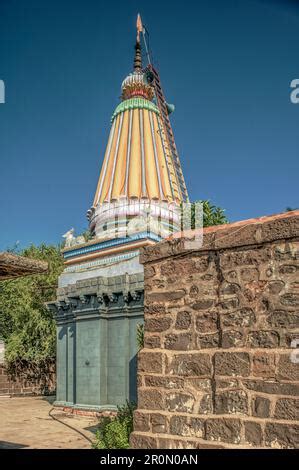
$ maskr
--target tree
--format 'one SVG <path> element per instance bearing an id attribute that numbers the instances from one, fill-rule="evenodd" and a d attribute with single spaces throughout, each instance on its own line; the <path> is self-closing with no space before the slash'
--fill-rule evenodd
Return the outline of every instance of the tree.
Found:
<path id="1" fill-rule="evenodd" d="M 39 246 L 33 245 L 19 252 L 20 255 L 49 262 L 49 270 L 47 274 L 35 275 L 0 282 L 0 335 L 6 346 L 5 353 L 8 364 L 20 361 L 25 361 L 39 363 L 55 357 L 55 323 L 45 306 L 45 302 L 55 299 L 58 278 L 63 268 L 63 261 L 60 251 L 60 247 L 43 244 Z"/>
<path id="2" fill-rule="evenodd" d="M 214 205 L 208 200 L 199 200 L 197 202 L 202 204 L 203 208 L 203 227 L 213 226 L 216 225 L 220 225 L 228 223 L 228 220 L 225 214 L 225 210 L 219 207 Z M 194 229 L 195 227 L 195 206 L 196 202 L 195 202 L 191 204 L 191 228 Z"/>

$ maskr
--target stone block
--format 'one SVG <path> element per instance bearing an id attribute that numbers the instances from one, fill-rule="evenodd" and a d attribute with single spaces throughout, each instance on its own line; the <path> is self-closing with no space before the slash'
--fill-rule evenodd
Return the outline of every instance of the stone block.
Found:
<path id="1" fill-rule="evenodd" d="M 275 354 L 271 353 L 261 352 L 255 352 L 252 359 L 252 374 L 259 377 L 263 378 L 274 377 L 276 369 L 276 361 Z"/>
<path id="2" fill-rule="evenodd" d="M 214 299 L 208 298 L 204 299 L 202 299 L 197 301 L 193 303 L 191 307 L 195 310 L 207 310 L 212 308 L 214 304 Z"/>
<path id="3" fill-rule="evenodd" d="M 291 355 L 292 351 L 290 350 L 287 354 L 283 354 L 279 356 L 278 366 L 277 377 L 279 380 L 298 381 L 299 381 L 299 367 L 298 363 L 295 363 L 291 361 Z"/>
<path id="4" fill-rule="evenodd" d="M 138 409 L 157 410 L 161 410 L 165 409 L 165 402 L 164 395 L 161 391 L 153 389 L 148 388 L 146 389 L 139 389 L 138 394 Z"/>
<path id="5" fill-rule="evenodd" d="M 187 416 L 176 415 L 172 415 L 170 419 L 170 420 L 169 428 L 170 434 L 179 435 L 184 435 L 185 433 L 184 431 L 187 427 Z"/>
<path id="6" fill-rule="evenodd" d="M 145 385 L 149 387 L 163 388 L 170 389 L 182 389 L 184 386 L 184 379 L 176 377 L 168 377 L 164 376 L 148 375 L 150 376 L 145 376 L 144 381 L 145 379 Z"/>
<path id="7" fill-rule="evenodd" d="M 204 419 L 199 418 L 195 417 L 191 417 L 190 419 L 189 430 L 189 435 L 193 437 L 201 438 L 204 437 L 205 428 L 204 427 Z"/>
<path id="8" fill-rule="evenodd" d="M 146 319 L 148 315 L 154 315 L 165 314 L 166 312 L 166 308 L 164 304 L 152 304 L 151 302 L 147 302 L 147 298 L 145 296 L 144 310 L 144 314 Z"/>
<path id="9" fill-rule="evenodd" d="M 243 384 L 247 389 L 262 393 L 268 394 L 279 395 L 286 395 L 295 396 L 299 394 L 299 385 L 292 383 L 283 383 L 275 381 L 265 380 L 243 380 Z"/>
<path id="10" fill-rule="evenodd" d="M 169 374 L 190 377 L 198 376 L 199 377 L 210 377 L 212 373 L 212 368 L 211 359 L 209 354 L 200 353 L 190 354 L 183 354 L 174 355 L 174 356 L 168 359 L 167 369 L 166 373 Z"/>
<path id="11" fill-rule="evenodd" d="M 134 419 L 133 417 L 134 425 L 134 430 L 137 431 L 145 432 L 150 430 L 149 421 L 149 414 L 143 413 L 137 410 L 134 413 Z"/>
<path id="12" fill-rule="evenodd" d="M 204 333 L 212 333 L 217 331 L 218 329 L 218 317 L 216 312 L 205 312 L 207 313 L 198 314 L 196 317 L 196 329 L 199 333 L 203 334 Z"/>
<path id="13" fill-rule="evenodd" d="M 185 330 L 189 329 L 190 326 L 192 321 L 191 313 L 187 311 L 180 311 L 179 313 L 178 311 L 176 318 L 175 329 L 181 330 Z"/>
<path id="14" fill-rule="evenodd" d="M 240 285 L 236 283 L 232 283 L 228 282 L 225 281 L 225 282 L 221 284 L 220 289 L 220 295 L 230 295 L 237 294 L 240 290 Z M 236 275 L 235 279 L 237 277 Z"/>
<path id="15" fill-rule="evenodd" d="M 270 409 L 270 400 L 264 397 L 260 396 L 257 396 L 253 399 L 252 404 L 252 415 L 259 418 L 265 418 L 269 417 Z"/>
<path id="16" fill-rule="evenodd" d="M 282 328 L 282 329 L 286 328 L 290 329 L 295 328 L 299 328 L 299 313 L 286 311 L 287 310 L 274 310 L 267 318 L 267 322 L 272 326 L 270 327 L 278 328 Z"/>
<path id="17" fill-rule="evenodd" d="M 212 395 L 210 394 L 204 394 L 199 403 L 198 412 L 200 414 L 208 414 L 213 413 L 213 404 Z"/>
<path id="18" fill-rule="evenodd" d="M 159 414 L 151 414 L 150 420 L 152 428 L 152 432 L 155 433 L 166 433 L 167 431 L 167 419 L 165 415 Z"/>
<path id="19" fill-rule="evenodd" d="M 227 414 L 238 413 L 246 415 L 248 412 L 248 401 L 246 392 L 242 390 L 232 390 L 223 392 L 216 393 L 215 400 L 215 414 Z"/>
<path id="20" fill-rule="evenodd" d="M 294 307 L 294 308 L 299 306 L 299 294 L 295 293 L 290 293 L 290 292 L 285 294 L 280 297 L 280 303 L 283 305 L 290 307 Z"/>
<path id="21" fill-rule="evenodd" d="M 238 419 L 222 418 L 216 419 L 207 419 L 206 424 L 206 435 L 205 437 L 207 440 L 214 441 L 224 442 L 236 444 L 240 443 L 241 437 L 241 421 Z"/>
<path id="22" fill-rule="evenodd" d="M 219 305 L 219 308 L 223 310 L 223 312 L 222 313 L 228 310 L 229 311 L 233 310 L 238 308 L 240 303 L 240 299 L 237 297 L 230 297 L 232 298 L 227 298 L 222 300 Z"/>
<path id="23" fill-rule="evenodd" d="M 185 296 L 186 292 L 184 289 L 180 289 L 176 290 L 173 290 L 165 292 L 147 292 L 147 301 L 150 302 L 170 302 L 179 300 L 183 297 Z"/>
<path id="24" fill-rule="evenodd" d="M 138 355 L 138 371 L 141 372 L 147 372 L 162 373 L 163 365 L 163 355 L 161 352 L 141 351 L 140 351 Z"/>
<path id="25" fill-rule="evenodd" d="M 220 379 L 216 378 L 215 383 L 216 392 L 223 390 L 230 390 L 240 388 L 240 383 L 239 385 L 240 380 L 238 379 L 230 378 Z"/>
<path id="26" fill-rule="evenodd" d="M 202 438 L 204 434 L 204 420 L 200 418 L 192 418 L 191 417 L 189 421 L 186 416 L 178 415 L 173 415 L 170 420 L 170 434 L 188 437 L 193 437 Z"/>
<path id="27" fill-rule="evenodd" d="M 293 264 L 284 264 L 286 265 L 281 265 L 278 270 L 280 275 L 281 274 L 286 276 L 291 275 L 296 275 L 299 269 L 299 267 Z"/>
<path id="28" fill-rule="evenodd" d="M 176 259 L 164 261 L 161 265 L 161 273 L 163 276 L 167 276 L 176 275 L 176 276 L 185 274 L 186 272 L 190 274 L 196 272 L 196 266 L 194 260 L 191 259 L 191 257 L 185 257 L 183 258 Z"/>
<path id="29" fill-rule="evenodd" d="M 131 448 L 140 449 L 154 449 L 158 448 L 158 442 L 156 437 L 149 436 L 141 434 L 138 432 L 132 432 L 130 436 L 130 446 Z"/>
<path id="30" fill-rule="evenodd" d="M 279 345 L 279 333 L 276 331 L 253 331 L 248 334 L 247 340 L 249 345 L 254 348 L 277 348 Z"/>
<path id="31" fill-rule="evenodd" d="M 299 425 L 295 424 L 283 424 L 275 422 L 267 422 L 265 428 L 265 445 L 269 447 L 276 448 L 280 448 L 299 449 Z"/>
<path id="32" fill-rule="evenodd" d="M 169 334 L 165 336 L 165 338 L 164 345 L 165 349 L 174 350 L 180 350 L 185 351 L 189 349 L 192 349 L 192 334 L 190 333 L 180 333 L 178 334 Z"/>
<path id="33" fill-rule="evenodd" d="M 247 307 L 245 307 L 232 312 L 221 315 L 221 322 L 224 328 L 225 327 L 234 327 L 232 328 L 239 327 L 248 327 L 252 326 L 255 322 L 255 315 L 252 309 Z"/>
<path id="34" fill-rule="evenodd" d="M 259 272 L 258 268 L 254 267 L 245 267 L 240 270 L 240 276 L 242 280 L 242 281 L 246 282 L 255 281 L 259 280 Z"/>
<path id="35" fill-rule="evenodd" d="M 224 330 L 222 333 L 222 347 L 225 348 L 230 348 L 243 347 L 245 344 L 245 339 L 246 339 L 244 334 L 242 331 L 228 330 Z"/>
<path id="36" fill-rule="evenodd" d="M 237 376 L 241 376 L 245 377 L 250 375 L 250 358 L 248 353 L 244 352 L 217 352 L 215 355 L 215 373 L 218 375 Z"/>
<path id="37" fill-rule="evenodd" d="M 259 447 L 262 445 L 263 437 L 261 425 L 258 423 L 249 421 L 245 421 L 244 423 L 245 433 L 245 441 L 251 445 L 255 447 Z"/>
<path id="38" fill-rule="evenodd" d="M 151 316 L 153 317 L 146 318 L 145 321 L 145 331 L 148 332 L 160 332 L 168 330 L 170 328 L 172 321 L 171 317 L 167 317 L 163 316 L 164 317 Z"/>
<path id="39" fill-rule="evenodd" d="M 144 279 L 146 280 L 154 276 L 155 276 L 156 272 L 155 267 L 151 265 L 145 265 L 144 268 Z"/>
<path id="40" fill-rule="evenodd" d="M 188 413 L 192 413 L 194 408 L 195 399 L 193 395 L 190 393 L 185 392 L 181 392 L 177 391 L 179 392 L 171 392 L 167 394 L 166 399 L 166 406 L 168 411 L 176 412 L 180 413 L 181 412 Z"/>
<path id="41" fill-rule="evenodd" d="M 156 335 L 149 335 L 146 333 L 145 332 L 144 341 L 144 347 L 147 348 L 151 349 L 160 348 L 161 346 L 161 340 L 160 336 Z"/>
<path id="42" fill-rule="evenodd" d="M 285 398 L 279 398 L 276 403 L 274 417 L 278 419 L 295 420 L 299 420 L 299 399 Z"/>
<path id="43" fill-rule="evenodd" d="M 214 334 L 197 335 L 196 338 L 196 348 L 199 349 L 215 348 L 219 347 L 220 341 L 219 333 L 212 333 Z"/>

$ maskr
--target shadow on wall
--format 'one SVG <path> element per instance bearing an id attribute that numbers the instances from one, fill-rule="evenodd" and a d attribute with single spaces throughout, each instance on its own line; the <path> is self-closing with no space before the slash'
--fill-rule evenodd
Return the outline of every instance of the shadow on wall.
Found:
<path id="1" fill-rule="evenodd" d="M 69 324 L 71 325 L 66 325 L 62 326 L 62 327 L 59 331 L 58 335 L 58 339 L 61 340 L 69 333 L 69 337 L 72 338 L 74 338 L 75 334 L 75 325 L 73 324 Z"/>
<path id="2" fill-rule="evenodd" d="M 137 403 L 137 354 L 130 360 L 129 365 L 129 401 Z"/>
<path id="3" fill-rule="evenodd" d="M 54 401 L 55 403 L 56 397 L 56 396 L 54 392 L 53 393 L 53 394 L 48 396 L 44 396 L 40 398 L 45 401 L 50 405 L 53 405 Z"/>
<path id="4" fill-rule="evenodd" d="M 21 444 L 5 441 L 0 441 L 0 449 L 16 449 L 25 448 L 29 446 Z"/>

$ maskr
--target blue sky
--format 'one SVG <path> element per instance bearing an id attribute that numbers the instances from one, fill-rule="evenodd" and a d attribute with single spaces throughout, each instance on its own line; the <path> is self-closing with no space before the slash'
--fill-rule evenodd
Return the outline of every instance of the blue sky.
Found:
<path id="1" fill-rule="evenodd" d="M 0 79 L 4 80 L 6 88 L 6 104 L 0 104 L 0 210 L 1 219 L 0 249 L 5 249 L 19 240 L 22 247 L 32 243 L 58 243 L 66 230 L 74 226 L 78 232 L 87 227 L 86 212 L 91 205 L 109 132 L 111 114 L 119 101 L 121 80 L 131 71 L 132 65 L 136 15 L 139 10 L 150 33 L 151 46 L 167 99 L 177 105 L 172 120 L 177 145 L 191 199 L 209 199 L 226 209 L 229 220 L 234 221 L 284 211 L 287 206 L 298 207 L 299 106 L 290 102 L 290 81 L 299 77 L 299 1 L 270 0 L 152 1 L 46 0 L 0 0 Z"/>

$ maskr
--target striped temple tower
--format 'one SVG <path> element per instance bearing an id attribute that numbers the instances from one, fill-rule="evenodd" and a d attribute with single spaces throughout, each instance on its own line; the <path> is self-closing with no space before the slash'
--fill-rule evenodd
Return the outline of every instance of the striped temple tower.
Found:
<path id="1" fill-rule="evenodd" d="M 57 396 L 56 405 L 71 408 L 102 410 L 112 409 L 126 400 L 136 400 L 136 355 L 137 351 L 136 330 L 143 321 L 143 268 L 139 261 L 139 248 L 157 242 L 179 229 L 180 203 L 185 199 L 181 182 L 182 172 L 171 151 L 171 143 L 168 136 L 169 119 L 165 117 L 166 102 L 162 103 L 157 80 L 152 72 L 153 67 L 142 68 L 140 34 L 143 30 L 141 20 L 138 14 L 134 64 L 133 71 L 124 80 L 121 87 L 121 101 L 112 115 L 110 133 L 92 207 L 87 213 L 91 237 L 90 241 L 70 236 L 64 249 L 65 269 L 60 277 L 57 302 L 48 305 L 55 313 L 58 328 L 57 339 Z"/>

